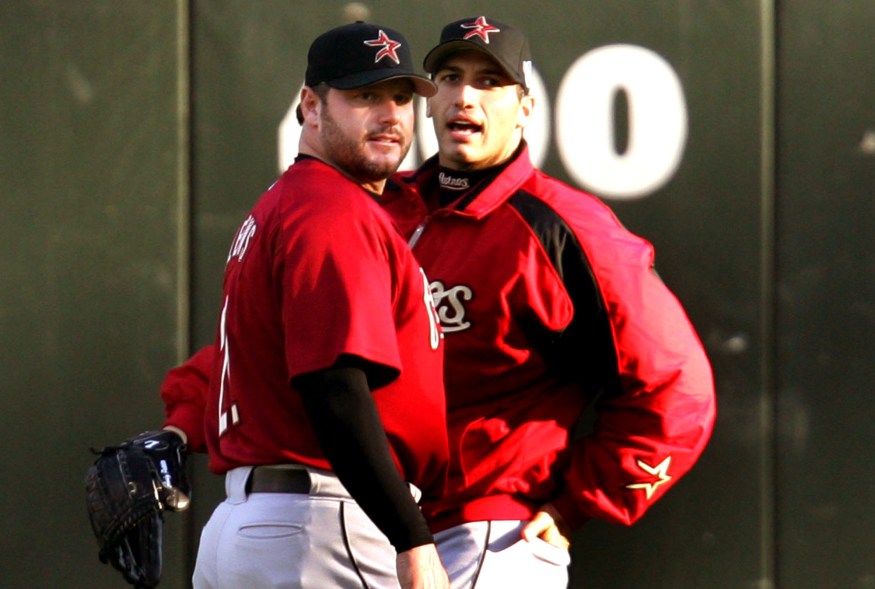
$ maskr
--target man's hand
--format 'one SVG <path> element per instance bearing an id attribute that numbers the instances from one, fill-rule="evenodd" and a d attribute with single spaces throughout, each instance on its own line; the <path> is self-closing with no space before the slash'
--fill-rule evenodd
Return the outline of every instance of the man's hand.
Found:
<path id="1" fill-rule="evenodd" d="M 399 581 L 402 589 L 449 589 L 449 582 L 447 574 L 441 562 L 435 544 L 427 544 L 396 554 L 396 568 Z"/>
<path id="2" fill-rule="evenodd" d="M 561 516 L 552 505 L 548 503 L 543 506 L 525 527 L 522 532 L 522 537 L 527 541 L 531 541 L 536 538 L 540 538 L 550 544 L 567 550 L 570 546 L 569 538 L 571 533 Z"/>

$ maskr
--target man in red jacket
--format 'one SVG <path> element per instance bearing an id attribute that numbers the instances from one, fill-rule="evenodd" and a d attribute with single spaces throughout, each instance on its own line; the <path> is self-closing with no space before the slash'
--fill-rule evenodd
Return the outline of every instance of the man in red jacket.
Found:
<path id="1" fill-rule="evenodd" d="M 652 245 L 627 231 L 601 201 L 552 179 L 532 167 L 522 133 L 536 105 L 529 91 L 530 53 L 525 36 L 513 27 L 482 16 L 454 21 L 443 29 L 439 44 L 426 56 L 425 66 L 439 90 L 427 103 L 439 144 L 439 153 L 411 174 L 393 178 L 400 190 L 389 186 L 382 202 L 409 237 L 415 255 L 427 272 L 445 335 L 445 379 L 451 456 L 448 493 L 423 505 L 454 588 L 566 587 L 569 541 L 572 532 L 592 518 L 631 525 L 695 463 L 711 434 L 715 412 L 712 374 L 702 346 L 681 305 L 654 271 Z M 586 406 L 594 401 L 598 419 L 593 433 L 575 441 L 574 430 Z"/>
<path id="2" fill-rule="evenodd" d="M 716 414 L 710 362 L 681 305 L 654 272 L 652 245 L 627 231 L 603 202 L 541 173 L 531 165 L 523 133 L 536 105 L 529 93 L 530 51 L 524 35 L 513 27 L 482 16 L 457 21 L 444 27 L 439 44 L 426 56 L 425 67 L 439 88 L 427 105 L 439 142 L 439 153 L 412 173 L 397 175 L 387 184 L 381 203 L 395 219 L 429 277 L 445 338 L 445 378 L 450 446 L 449 486 L 445 495 L 422 503 L 454 589 L 559 588 L 568 585 L 569 537 L 590 518 L 631 525 L 694 465 L 709 439 Z M 173 372 L 164 393 L 170 397 L 198 378 L 195 365 Z M 593 433 L 577 439 L 574 431 L 586 407 L 594 403 L 597 420 Z"/>

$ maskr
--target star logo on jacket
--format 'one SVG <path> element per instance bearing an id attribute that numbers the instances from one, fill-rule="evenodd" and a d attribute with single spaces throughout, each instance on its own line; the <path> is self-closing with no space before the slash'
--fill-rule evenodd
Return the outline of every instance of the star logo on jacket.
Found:
<path id="1" fill-rule="evenodd" d="M 476 36 L 480 37 L 484 43 L 489 44 L 489 34 L 500 32 L 500 29 L 491 25 L 486 21 L 485 17 L 481 16 L 471 23 L 462 24 L 461 27 L 465 29 L 470 29 L 470 32 L 466 33 L 463 39 L 467 40 Z"/>
<path id="2" fill-rule="evenodd" d="M 673 478 L 668 474 L 668 470 L 671 463 L 671 455 L 655 466 L 651 466 L 642 460 L 638 460 L 637 464 L 640 469 L 655 479 L 650 482 L 643 482 L 630 484 L 625 487 L 628 489 L 642 489 L 645 491 L 647 500 L 651 499 L 657 488 L 662 485 L 670 481 Z"/>
<path id="3" fill-rule="evenodd" d="M 363 41 L 365 45 L 371 47 L 381 47 L 375 57 L 374 63 L 378 63 L 382 59 L 387 57 L 399 65 L 400 61 L 396 51 L 402 44 L 392 39 L 387 36 L 383 30 L 379 30 L 379 33 L 376 39 Z"/>

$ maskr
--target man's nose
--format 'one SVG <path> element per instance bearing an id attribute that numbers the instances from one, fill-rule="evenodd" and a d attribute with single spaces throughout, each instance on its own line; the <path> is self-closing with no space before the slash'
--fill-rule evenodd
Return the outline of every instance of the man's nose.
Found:
<path id="1" fill-rule="evenodd" d="M 388 123 L 397 124 L 401 119 L 401 114 L 405 106 L 400 104 L 394 100 L 386 100 L 383 106 L 381 114 L 381 119 Z"/>
<path id="2" fill-rule="evenodd" d="M 461 84 L 457 87 L 454 105 L 460 108 L 464 108 L 473 104 L 474 98 L 476 91 L 470 84 Z"/>

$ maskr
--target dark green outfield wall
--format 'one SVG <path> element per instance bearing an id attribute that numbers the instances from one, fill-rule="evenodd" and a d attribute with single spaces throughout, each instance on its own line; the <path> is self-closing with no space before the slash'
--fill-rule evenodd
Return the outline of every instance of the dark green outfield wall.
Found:
<path id="1" fill-rule="evenodd" d="M 875 398 L 869 395 L 875 344 L 875 5 L 870 0 L 693 2 L 581 0 L 543 3 L 494 0 L 487 14 L 526 29 L 533 44 L 542 118 L 529 135 L 542 167 L 550 174 L 603 195 L 626 225 L 656 244 L 658 271 L 686 304 L 714 363 L 720 413 L 712 441 L 696 469 L 631 529 L 591 523 L 574 538 L 573 589 L 870 589 L 875 585 L 875 475 L 870 467 L 874 444 Z M 243 215 L 294 150 L 294 128 L 281 125 L 302 81 L 306 48 L 314 35 L 349 18 L 348 3 L 322 0 L 54 0 L 3 0 L 0 7 L 0 392 L 3 402 L 0 519 L 0 586 L 11 589 L 123 587 L 120 575 L 99 563 L 83 505 L 82 476 L 90 460 L 88 449 L 160 424 L 162 409 L 156 390 L 167 369 L 212 338 L 226 248 Z M 222 490 L 200 456 L 193 463 L 195 509 L 167 517 L 164 588 L 187 588 L 199 531 Z M 405 31 L 421 59 L 445 22 L 481 13 L 480 2 L 369 1 L 370 19 Z M 414 161 L 433 148 L 424 120 Z"/>

